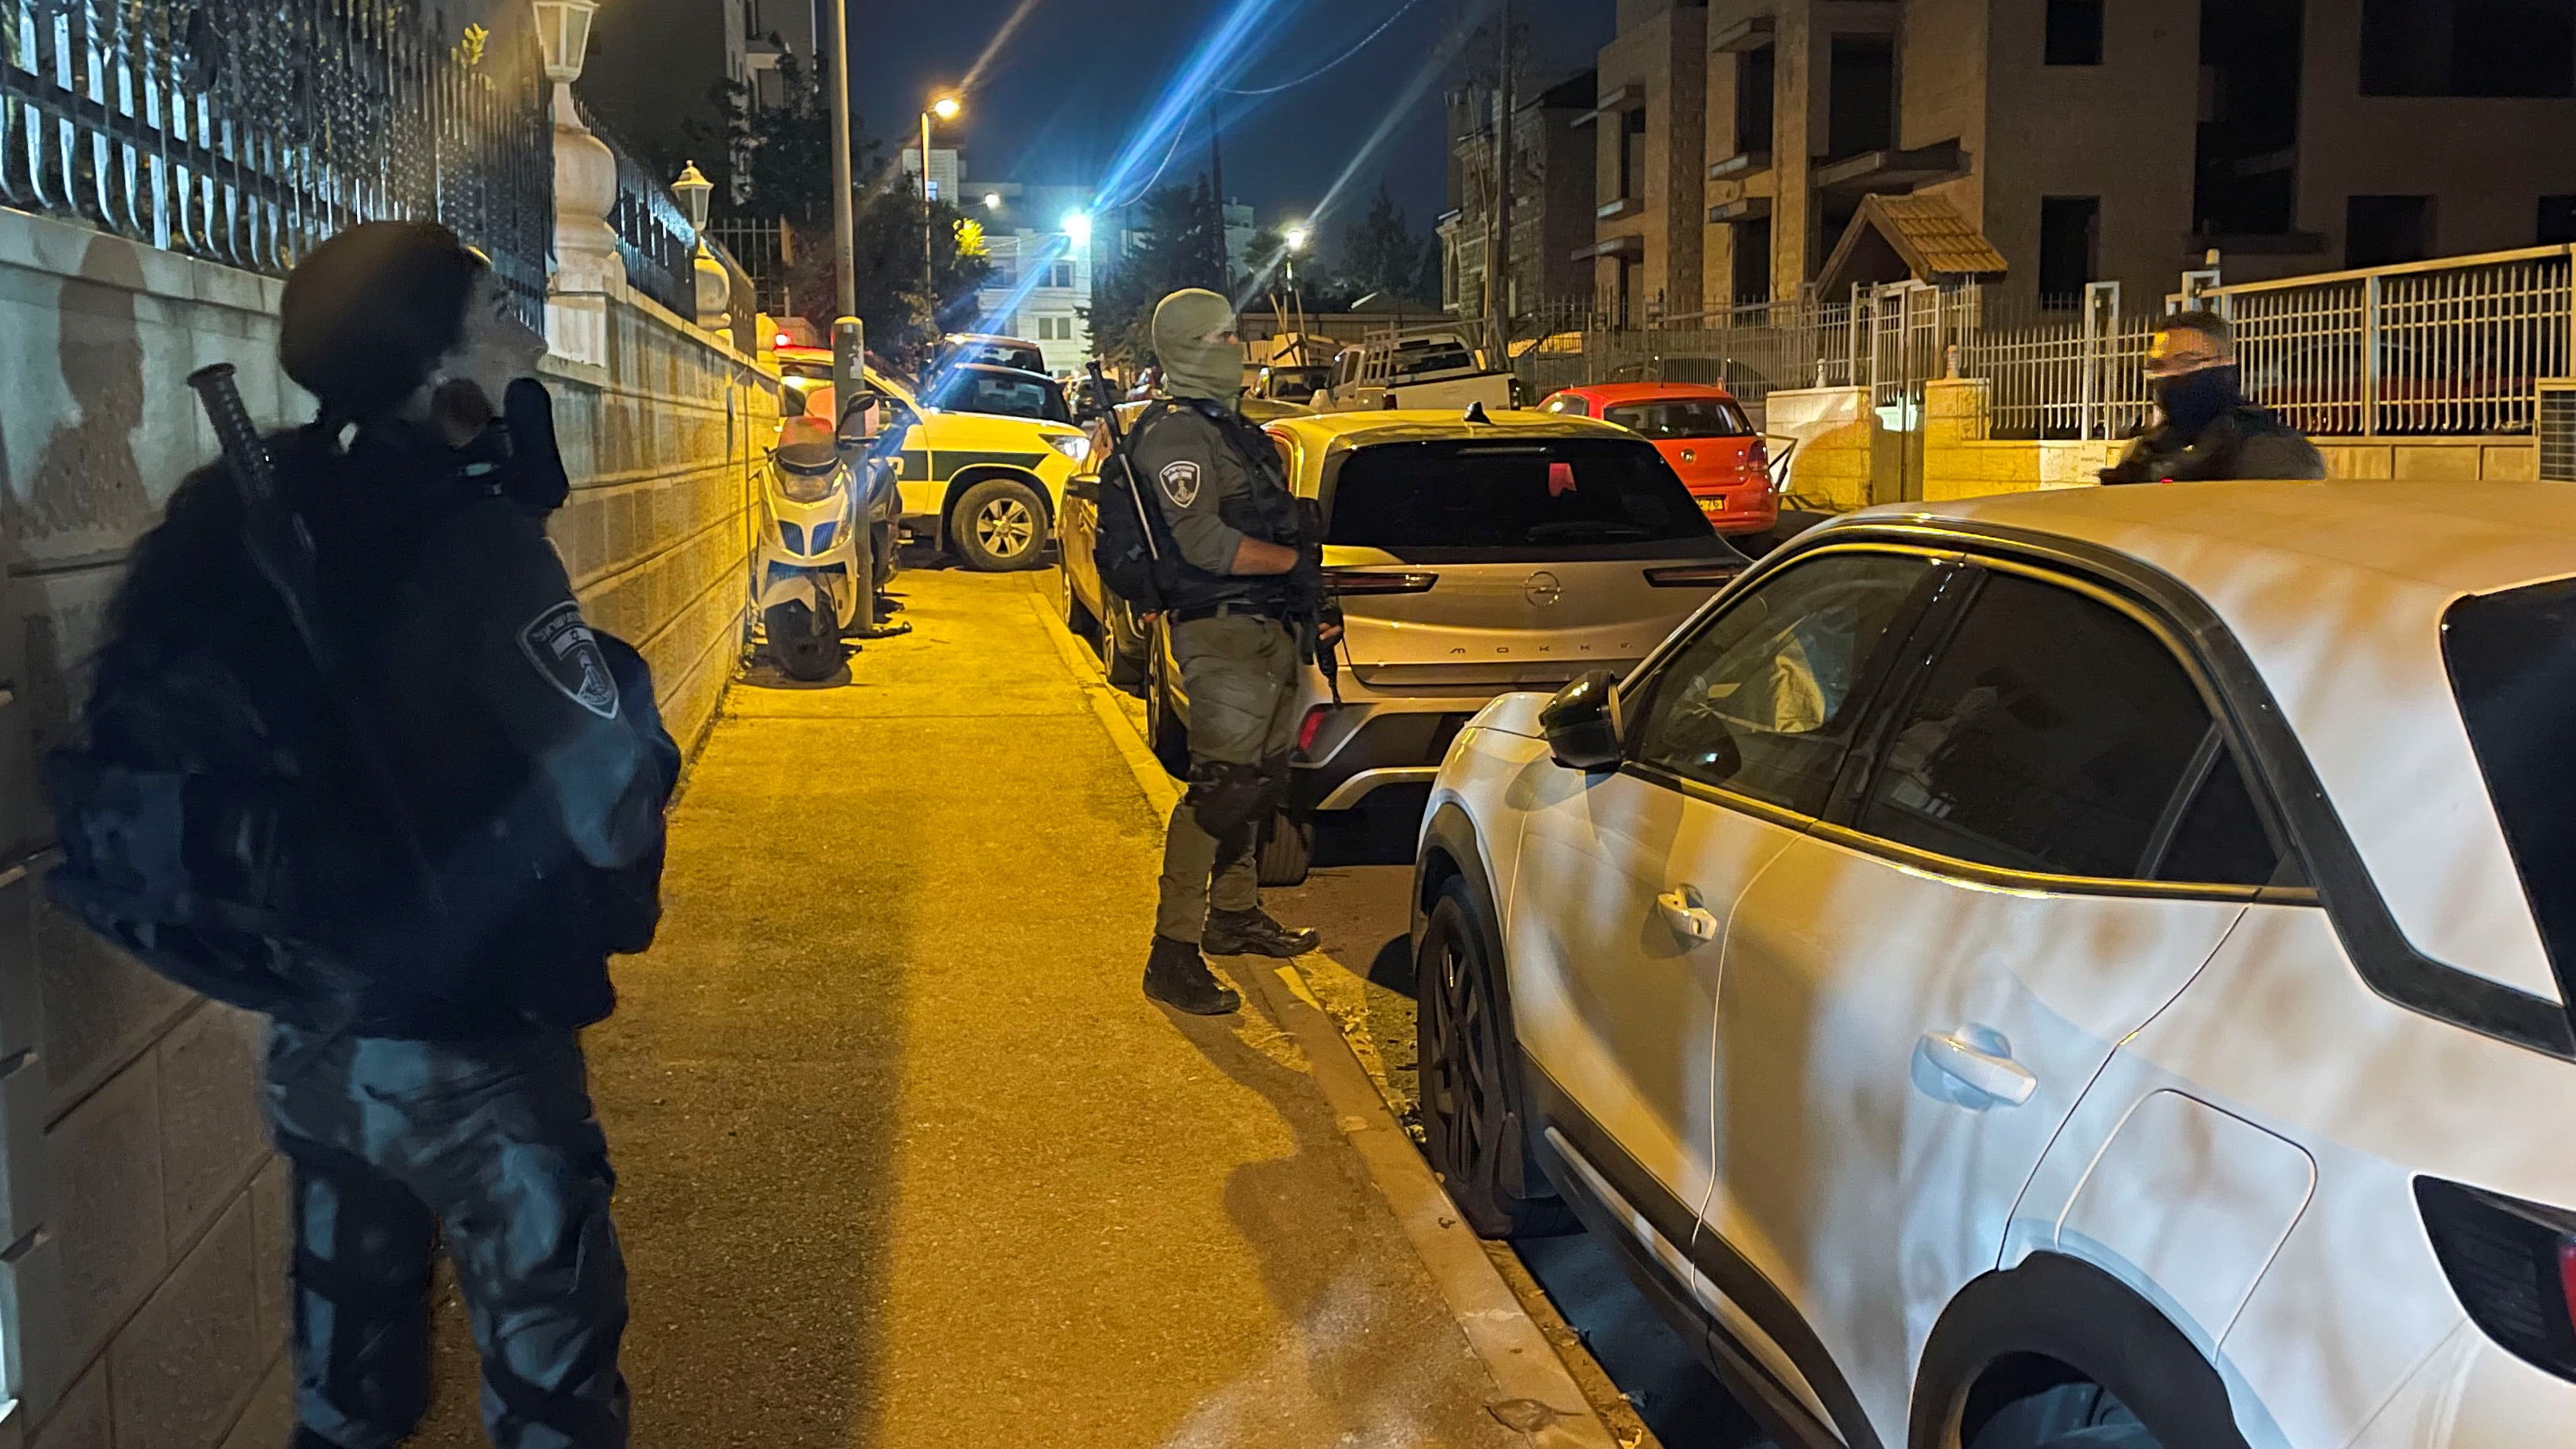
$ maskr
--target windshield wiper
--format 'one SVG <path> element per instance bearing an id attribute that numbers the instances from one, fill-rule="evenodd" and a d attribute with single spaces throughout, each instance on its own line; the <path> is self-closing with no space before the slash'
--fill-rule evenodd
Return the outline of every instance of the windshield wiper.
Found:
<path id="1" fill-rule="evenodd" d="M 1651 530 L 1630 524 L 1607 520 L 1566 520 L 1537 525 L 1528 530 L 1527 541 L 1534 543 L 1586 536 L 1608 539 L 1649 539 L 1654 536 Z"/>

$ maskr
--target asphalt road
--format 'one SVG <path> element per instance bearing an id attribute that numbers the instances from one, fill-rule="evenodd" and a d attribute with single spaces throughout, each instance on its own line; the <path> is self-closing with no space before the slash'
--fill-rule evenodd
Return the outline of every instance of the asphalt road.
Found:
<path id="1" fill-rule="evenodd" d="M 809 689 L 756 680 L 736 688 L 675 812 L 662 937 L 649 955 L 618 963 L 622 1010 L 589 1038 L 596 1094 L 622 1180 L 617 1210 L 634 1286 L 628 1359 L 639 1446 L 1446 1446 L 1500 1449 L 1523 1442 L 1488 1413 L 1494 1388 L 1327 1111 L 1293 1043 L 1254 1010 L 1214 1023 L 1170 1017 L 1138 994 L 1161 829 L 1043 622 L 1044 594 L 1031 578 L 923 571 L 900 580 L 917 633 L 867 647 L 846 682 Z M 441 1400 L 425 1444 L 474 1445 L 472 1367 L 451 1303 L 441 1343 Z"/>

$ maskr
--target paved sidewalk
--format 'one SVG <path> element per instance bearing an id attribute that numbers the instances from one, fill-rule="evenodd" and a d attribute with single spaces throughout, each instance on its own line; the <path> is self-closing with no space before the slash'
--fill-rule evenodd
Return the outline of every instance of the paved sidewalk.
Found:
<path id="1" fill-rule="evenodd" d="M 625 1006 L 591 1041 L 596 1087 L 622 1181 L 618 1211 L 635 1284 L 628 1367 L 638 1395 L 638 1446 L 1457 1446 L 1522 1445 L 1486 1411 L 1498 1394 L 1317 1093 L 1294 1044 L 1257 1011 L 1216 1023 L 1169 1017 L 1137 993 L 1161 828 L 1043 625 L 1042 576 L 904 575 L 915 635 L 869 647 L 840 688 L 737 686 L 675 815 L 666 925 L 653 954 L 618 964 Z M 470 1366 L 450 1348 L 434 1444 L 472 1444 Z"/>

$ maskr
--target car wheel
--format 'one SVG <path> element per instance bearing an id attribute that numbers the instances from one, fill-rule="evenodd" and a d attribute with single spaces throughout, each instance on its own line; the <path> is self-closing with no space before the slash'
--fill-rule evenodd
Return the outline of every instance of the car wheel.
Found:
<path id="1" fill-rule="evenodd" d="M 1160 668 L 1156 666 L 1147 687 L 1147 744 L 1168 775 L 1177 780 L 1186 780 L 1190 772 L 1189 748 L 1186 727 L 1179 721 L 1170 701 L 1169 692 L 1162 679 Z"/>
<path id="2" fill-rule="evenodd" d="M 770 654 L 785 674 L 801 682 L 818 682 L 828 678 L 846 662 L 846 652 L 841 642 L 803 602 L 789 602 L 772 607 L 764 616 Z"/>
<path id="3" fill-rule="evenodd" d="M 1148 679 L 1150 636 L 1129 605 L 1113 596 L 1104 601 L 1106 612 L 1101 627 L 1100 641 L 1107 683 L 1131 693 L 1141 694 Z"/>
<path id="4" fill-rule="evenodd" d="M 961 561 L 971 570 L 992 572 L 1022 570 L 1039 565 L 1049 536 L 1045 503 L 1035 489 L 1013 478 L 992 478 L 972 485 L 960 497 L 949 519 L 949 541 Z"/>
<path id="5" fill-rule="evenodd" d="M 1256 856 L 1257 884 L 1266 887 L 1291 887 L 1304 884 L 1310 874 L 1315 826 L 1311 818 L 1284 811 L 1272 817 L 1263 830 Z"/>
<path id="6" fill-rule="evenodd" d="M 1426 1154 L 1467 1223 L 1483 1238 L 1534 1236 L 1574 1229 L 1572 1211 L 1558 1197 L 1530 1195 L 1528 1186 L 1545 1182 L 1543 1172 L 1529 1159 L 1523 1112 L 1508 1065 L 1515 1047 L 1499 988 L 1499 966 L 1462 879 L 1446 882 L 1425 926 L 1416 965 L 1417 1045 Z"/>
<path id="7" fill-rule="evenodd" d="M 1068 573 L 1060 570 L 1060 580 L 1064 595 L 1063 619 L 1067 630 L 1077 638 L 1098 648 L 1106 656 L 1108 651 L 1101 622 L 1082 601 Z"/>
<path id="8" fill-rule="evenodd" d="M 2159 1440 L 2113 1394 L 2087 1381 L 2057 1386 L 2004 1406 L 1981 1426 L 1966 1449 L 2164 1449 Z"/>

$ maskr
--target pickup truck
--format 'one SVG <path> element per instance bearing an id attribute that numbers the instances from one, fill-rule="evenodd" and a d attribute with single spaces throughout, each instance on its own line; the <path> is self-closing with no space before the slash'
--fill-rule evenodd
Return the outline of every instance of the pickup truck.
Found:
<path id="1" fill-rule="evenodd" d="M 1480 353 L 1456 330 L 1438 329 L 1381 335 L 1342 350 L 1335 358 L 1327 384 L 1313 394 L 1311 408 L 1318 414 L 1396 409 L 1462 412 L 1472 404 L 1482 403 L 1488 411 L 1514 408 L 1521 389 L 1512 373 L 1487 369 Z"/>

